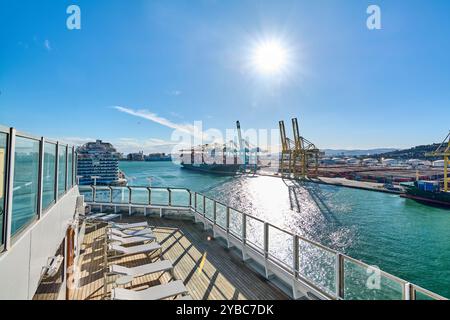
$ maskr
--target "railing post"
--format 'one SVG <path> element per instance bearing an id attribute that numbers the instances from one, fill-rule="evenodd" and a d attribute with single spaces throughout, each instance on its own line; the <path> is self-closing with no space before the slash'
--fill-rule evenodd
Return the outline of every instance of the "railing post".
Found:
<path id="1" fill-rule="evenodd" d="M 65 194 L 68 190 L 68 151 L 69 147 L 68 144 L 65 148 L 65 192 L 64 192 Z"/>
<path id="2" fill-rule="evenodd" d="M 227 205 L 226 210 L 226 228 L 227 236 L 230 232 L 230 209 Z"/>
<path id="3" fill-rule="evenodd" d="M 213 222 L 215 226 L 217 224 L 216 221 L 217 214 L 216 209 L 217 209 L 217 205 L 216 201 L 213 201 Z"/>
<path id="4" fill-rule="evenodd" d="M 264 238 L 263 242 L 264 252 L 264 259 L 267 260 L 269 255 L 269 224 L 266 222 L 264 222 L 264 230 L 263 234 Z"/>
<path id="5" fill-rule="evenodd" d="M 98 188 L 94 185 L 92 186 L 93 192 L 93 202 L 96 203 L 96 188 Z"/>
<path id="6" fill-rule="evenodd" d="M 294 235 L 293 240 L 293 274 L 295 279 L 296 279 L 299 272 L 299 239 L 298 235 Z"/>
<path id="7" fill-rule="evenodd" d="M 169 188 L 167 188 L 168 194 L 168 206 L 171 207 L 172 205 L 172 196 L 171 189 Z"/>
<path id="8" fill-rule="evenodd" d="M 41 219 L 42 214 L 42 210 L 43 190 L 43 180 L 44 160 L 44 146 L 45 140 L 42 136 L 41 138 L 39 148 L 39 161 L 38 182 L 38 202 L 37 209 L 38 219 Z"/>
<path id="9" fill-rule="evenodd" d="M 336 271 L 335 277 L 336 295 L 337 299 L 344 299 L 344 258 L 342 254 L 337 252 L 336 257 L 336 268 L 335 273 Z"/>
<path id="10" fill-rule="evenodd" d="M 129 192 L 128 197 L 129 197 L 128 200 L 128 204 L 131 205 L 132 203 L 132 191 L 131 187 L 127 187 L 128 189 L 128 194 Z"/>
<path id="11" fill-rule="evenodd" d="M 404 290 L 403 300 L 414 300 L 416 299 L 415 295 L 415 291 L 412 284 L 408 282 L 409 283 L 405 283 L 404 287 L 403 291 Z"/>
<path id="12" fill-rule="evenodd" d="M 110 185 L 109 187 L 110 191 L 110 202 L 112 205 L 113 201 L 113 189 Z"/>
<path id="13" fill-rule="evenodd" d="M 206 212 L 206 198 L 203 194 L 203 215 L 205 218 Z"/>
<path id="14" fill-rule="evenodd" d="M 188 190 L 189 196 L 189 208 L 192 208 L 192 194 L 190 190 Z"/>
<path id="15" fill-rule="evenodd" d="M 197 212 L 197 192 L 194 192 L 194 211 Z"/>
<path id="16" fill-rule="evenodd" d="M 246 261 L 247 260 L 246 243 L 246 219 L 247 221 L 246 214 L 244 213 L 242 213 L 242 247 L 241 249 L 242 253 L 243 261 Z"/>
<path id="17" fill-rule="evenodd" d="M 147 187 L 148 191 L 148 204 L 151 205 L 151 188 L 149 187 Z"/>
<path id="18" fill-rule="evenodd" d="M 12 223 L 13 201 L 13 191 L 14 175 L 15 153 L 16 130 L 10 127 L 10 132 L 8 138 L 8 142 L 7 147 L 9 150 L 7 151 L 6 170 L 6 177 L 5 204 L 6 205 L 5 209 L 6 217 L 4 217 L 4 221 L 6 224 L 6 228 L 4 229 L 6 232 L 4 239 L 5 241 L 4 245 L 5 250 L 9 250 L 11 246 L 11 231 Z"/>
<path id="19" fill-rule="evenodd" d="M 60 149 L 59 141 L 57 141 L 56 146 L 56 150 L 55 169 L 55 203 L 58 201 L 59 197 L 59 169 L 60 165 L 59 160 L 59 147 Z M 95 200 L 94 201 L 95 203 Z"/>

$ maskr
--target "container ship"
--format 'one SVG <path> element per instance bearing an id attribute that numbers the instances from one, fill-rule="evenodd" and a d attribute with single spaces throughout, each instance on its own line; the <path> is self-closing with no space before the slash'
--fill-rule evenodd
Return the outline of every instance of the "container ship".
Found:
<path id="1" fill-rule="evenodd" d="M 412 184 L 402 184 L 405 188 L 405 194 L 402 194 L 402 197 L 412 199 L 422 203 L 446 207 L 450 208 L 450 193 L 440 189 L 440 181 L 417 181 Z"/>
<path id="2" fill-rule="evenodd" d="M 237 148 L 229 145 L 209 144 L 199 146 L 186 150 L 180 150 L 180 162 L 183 168 L 207 173 L 218 174 L 234 175 L 240 172 L 243 167 Z"/>
<path id="3" fill-rule="evenodd" d="M 450 193 L 448 172 L 450 153 L 450 131 L 449 133 L 437 149 L 433 152 L 427 153 L 426 156 L 433 157 L 444 157 L 443 166 L 444 176 L 442 190 L 440 181 L 420 181 L 419 179 L 412 185 L 405 185 L 406 193 L 402 196 L 406 198 L 414 199 L 414 200 L 428 204 L 441 206 L 450 208 Z"/>

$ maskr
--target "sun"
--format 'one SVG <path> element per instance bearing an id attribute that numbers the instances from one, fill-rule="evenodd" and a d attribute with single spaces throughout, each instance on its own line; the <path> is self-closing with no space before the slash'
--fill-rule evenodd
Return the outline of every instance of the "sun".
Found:
<path id="1" fill-rule="evenodd" d="M 275 39 L 271 39 L 269 40 L 261 41 L 254 46 L 251 59 L 253 65 L 256 70 L 262 74 L 271 75 L 277 74 L 283 72 L 286 67 L 288 63 L 288 51 L 284 45 L 279 40 Z"/>

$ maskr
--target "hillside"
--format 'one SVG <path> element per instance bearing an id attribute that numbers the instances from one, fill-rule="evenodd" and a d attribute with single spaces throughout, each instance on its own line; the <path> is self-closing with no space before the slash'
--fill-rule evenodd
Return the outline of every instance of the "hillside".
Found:
<path id="1" fill-rule="evenodd" d="M 432 160 L 436 160 L 441 158 L 425 157 L 425 153 L 435 151 L 440 144 L 436 144 L 424 145 L 414 147 L 407 149 L 392 151 L 388 152 L 380 153 L 376 155 L 377 158 L 381 158 L 406 159 L 415 159 Z"/>

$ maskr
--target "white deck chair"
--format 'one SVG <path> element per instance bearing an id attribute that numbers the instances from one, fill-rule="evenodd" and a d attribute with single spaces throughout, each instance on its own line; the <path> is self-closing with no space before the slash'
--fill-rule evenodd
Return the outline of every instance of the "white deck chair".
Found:
<path id="1" fill-rule="evenodd" d="M 104 213 L 96 213 L 94 214 L 85 215 L 84 218 L 84 219 L 89 221 L 90 220 L 95 220 L 103 216 L 105 216 L 108 214 Z"/>
<path id="2" fill-rule="evenodd" d="M 186 294 L 189 292 L 181 280 L 176 280 L 165 284 L 154 286 L 144 290 L 139 291 L 135 291 L 127 289 L 121 288 L 116 288 L 112 289 L 111 296 L 112 300 L 160 300 L 173 297 L 180 295 Z"/>
<path id="3" fill-rule="evenodd" d="M 130 268 L 118 265 L 113 265 L 109 266 L 109 273 L 112 275 L 125 275 L 129 276 L 138 277 L 155 273 L 161 272 L 172 271 L 173 267 L 172 263 L 168 260 L 162 260 L 156 262 L 136 267 Z"/>
<path id="4" fill-rule="evenodd" d="M 150 255 L 154 252 L 159 251 L 159 256 L 161 256 L 162 252 L 162 246 L 158 243 L 156 241 L 148 244 L 138 245 L 139 246 L 126 247 L 116 244 L 110 244 L 108 245 L 108 249 L 113 252 L 119 254 L 114 254 L 113 257 L 119 257 L 137 254 L 141 254 L 141 253 Z"/>
<path id="5" fill-rule="evenodd" d="M 109 234 L 108 237 L 108 242 L 112 243 L 114 242 L 118 242 L 122 244 L 133 244 L 145 242 L 151 242 L 157 239 L 153 236 L 139 236 L 123 237 L 113 234 Z"/>
<path id="6" fill-rule="evenodd" d="M 109 235 L 110 234 L 113 234 L 124 238 L 127 237 L 136 236 L 140 236 L 155 237 L 155 236 L 152 229 L 149 228 L 137 230 L 123 230 L 113 229 L 114 228 L 108 230 Z"/>
<path id="7" fill-rule="evenodd" d="M 107 214 L 109 215 L 98 217 L 100 218 L 94 219 L 96 220 L 104 222 L 112 220 L 117 218 L 121 218 L 123 216 L 120 214 Z"/>
<path id="8" fill-rule="evenodd" d="M 120 230 L 124 230 L 140 228 L 149 228 L 147 221 L 143 221 L 145 222 L 131 223 L 116 223 L 112 222 L 110 227 L 116 229 Z"/>

